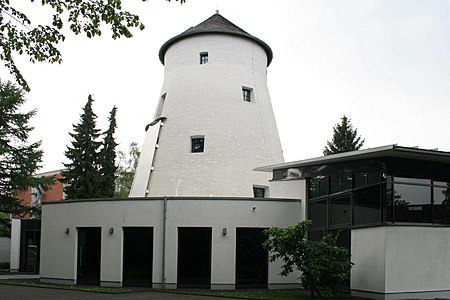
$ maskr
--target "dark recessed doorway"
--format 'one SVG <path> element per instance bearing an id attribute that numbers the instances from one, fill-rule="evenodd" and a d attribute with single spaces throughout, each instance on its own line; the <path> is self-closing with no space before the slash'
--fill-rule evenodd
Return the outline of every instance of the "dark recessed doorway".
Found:
<path id="1" fill-rule="evenodd" d="M 183 227 L 178 229 L 178 261 L 177 265 L 178 269 L 177 276 L 177 288 L 194 288 L 209 289 L 211 284 L 211 248 L 212 228 L 187 227 Z"/>
<path id="2" fill-rule="evenodd" d="M 101 250 L 101 227 L 96 228 L 78 228 L 78 245 L 77 268 L 77 284 L 96 285 L 100 285 L 100 272 Z"/>
<path id="3" fill-rule="evenodd" d="M 124 234 L 123 239 L 123 286 L 141 286 L 152 287 L 153 248 L 153 228 L 149 227 L 126 227 L 122 229 Z"/>
<path id="4" fill-rule="evenodd" d="M 264 228 L 236 228 L 236 288 L 239 289 L 267 288 L 268 284 L 268 251 L 263 246 L 267 236 L 263 234 Z"/>

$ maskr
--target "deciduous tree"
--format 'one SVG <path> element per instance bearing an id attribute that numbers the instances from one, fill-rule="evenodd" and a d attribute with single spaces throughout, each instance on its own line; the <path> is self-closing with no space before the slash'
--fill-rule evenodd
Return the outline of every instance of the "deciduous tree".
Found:
<path id="1" fill-rule="evenodd" d="M 139 146 L 136 142 L 132 142 L 129 146 L 128 152 L 126 154 L 123 150 L 119 150 L 118 155 L 119 162 L 116 174 L 116 189 L 115 196 L 121 198 L 128 197 L 132 186 L 132 184 L 137 167 L 140 154 Z"/>
<path id="2" fill-rule="evenodd" d="M 71 31 L 76 34 L 84 33 L 89 38 L 102 35 L 101 25 L 110 25 L 113 40 L 123 36 L 128 38 L 132 37 L 131 28 L 144 29 L 144 25 L 140 20 L 138 16 L 122 9 L 122 0 L 52 0 L 30 1 L 32 5 L 38 5 L 47 6 L 53 10 L 53 17 L 49 24 L 33 24 L 31 20 L 23 11 L 19 11 L 15 5 L 8 0 L 0 0 L 0 58 L 23 89 L 29 91 L 29 86 L 15 62 L 14 57 L 15 53 L 28 56 L 31 62 L 40 62 L 61 63 L 63 59 L 57 45 L 65 40 L 63 29 L 64 25 L 68 25 Z M 182 3 L 186 0 L 174 0 Z"/>
<path id="3" fill-rule="evenodd" d="M 286 276 L 296 270 L 301 272 L 300 279 L 303 286 L 311 289 L 311 294 L 314 295 L 314 289 L 320 295 L 319 288 L 324 289 L 325 294 L 329 295 L 333 294 L 340 289 L 342 285 L 346 283 L 350 277 L 350 270 L 352 265 L 348 249 L 342 247 L 338 247 L 336 242 L 337 236 L 326 235 L 319 241 L 307 240 L 308 231 L 311 221 L 304 221 L 295 225 L 283 228 L 273 227 L 265 231 L 268 236 L 268 240 L 263 244 L 271 253 L 269 260 L 273 262 L 279 258 L 284 264 L 280 275 Z"/>
<path id="4" fill-rule="evenodd" d="M 344 115 L 341 119 L 341 123 L 336 124 L 333 129 L 333 136 L 331 142 L 327 140 L 327 144 L 323 150 L 323 154 L 327 155 L 350 151 L 359 150 L 364 144 L 365 140 L 360 137 L 357 133 L 357 129 L 353 129 L 353 127 L 350 120 Z"/>

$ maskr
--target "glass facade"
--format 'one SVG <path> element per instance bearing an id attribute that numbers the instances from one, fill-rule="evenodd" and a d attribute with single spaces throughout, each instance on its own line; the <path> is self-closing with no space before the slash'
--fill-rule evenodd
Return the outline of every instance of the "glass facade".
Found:
<path id="1" fill-rule="evenodd" d="M 431 178 L 420 178 L 400 176 L 395 176 L 395 173 L 387 175 L 385 170 L 381 169 L 377 171 L 348 173 L 338 174 L 319 175 L 309 179 L 308 198 L 308 216 L 312 223 L 312 231 L 324 229 L 328 231 L 340 228 L 349 228 L 353 226 L 374 225 L 388 223 L 419 223 L 445 225 L 450 224 L 450 183 L 445 181 L 435 181 Z"/>

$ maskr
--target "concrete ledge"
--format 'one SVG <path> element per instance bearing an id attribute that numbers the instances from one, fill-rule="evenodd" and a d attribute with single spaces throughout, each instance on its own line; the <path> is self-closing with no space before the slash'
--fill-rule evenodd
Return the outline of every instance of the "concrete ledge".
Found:
<path id="1" fill-rule="evenodd" d="M 75 280 L 73 279 L 68 279 L 54 278 L 40 277 L 40 282 L 43 283 L 58 284 L 71 285 L 75 285 Z"/>
<path id="2" fill-rule="evenodd" d="M 268 289 L 274 290 L 279 289 L 303 289 L 302 285 L 299 283 L 269 283 L 268 285 Z"/>
<path id="3" fill-rule="evenodd" d="M 352 290 L 351 293 L 352 296 L 368 298 L 377 299 L 388 300 L 411 299 L 435 299 L 437 298 L 450 299 L 450 290 L 434 291 L 411 292 L 391 293 L 381 293 L 362 291 L 356 290 Z"/>
<path id="4" fill-rule="evenodd" d="M 235 284 L 230 283 L 228 284 L 224 283 L 220 284 L 213 284 L 212 282 L 211 286 L 211 290 L 235 290 Z"/>
<path id="5" fill-rule="evenodd" d="M 121 282 L 113 281 L 101 281 L 100 286 L 105 287 L 122 287 L 122 283 Z"/>

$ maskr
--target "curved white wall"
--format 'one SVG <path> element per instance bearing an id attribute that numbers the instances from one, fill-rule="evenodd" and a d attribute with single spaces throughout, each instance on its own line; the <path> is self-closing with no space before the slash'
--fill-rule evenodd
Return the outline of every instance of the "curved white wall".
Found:
<path id="1" fill-rule="evenodd" d="M 252 185 L 267 186 L 271 175 L 253 171 L 255 167 L 283 162 L 282 151 L 266 81 L 267 54 L 259 44 L 244 38 L 220 34 L 204 34 L 186 38 L 177 42 L 168 49 L 165 56 L 165 76 L 161 95 L 167 94 L 160 115 L 167 117 L 159 136 L 159 147 L 156 151 L 149 186 L 149 196 L 244 196 L 249 197 L 253 196 Z M 203 153 L 190 153 L 191 136 L 205 136 L 205 149 Z M 252 88 L 252 103 L 243 101 L 242 87 Z M 200 64 L 200 52 L 208 52 L 208 64 Z"/>

